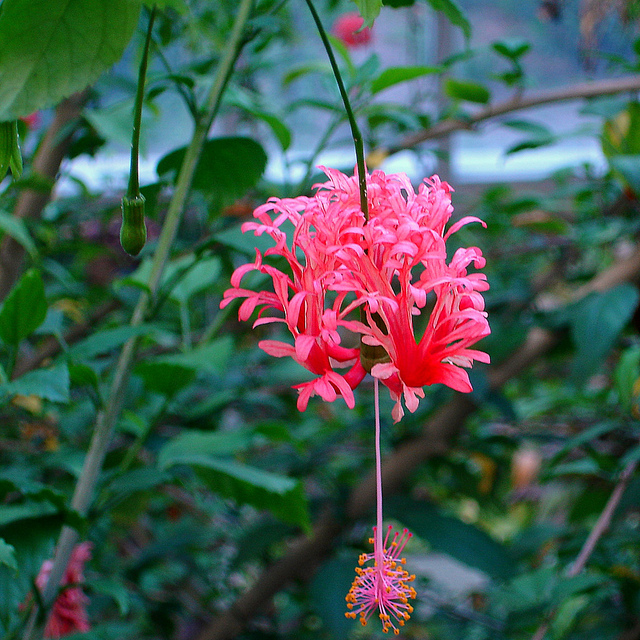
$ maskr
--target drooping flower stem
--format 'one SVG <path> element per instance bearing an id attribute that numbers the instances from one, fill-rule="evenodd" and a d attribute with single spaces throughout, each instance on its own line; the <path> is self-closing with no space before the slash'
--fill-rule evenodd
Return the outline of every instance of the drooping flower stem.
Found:
<path id="1" fill-rule="evenodd" d="M 376 514 L 375 543 L 374 547 L 376 552 L 375 562 L 382 567 L 383 557 L 382 530 L 382 484 L 381 461 L 381 447 L 379 393 L 379 380 L 373 377 L 374 383 L 374 402 L 375 424 L 375 455 L 376 477 Z"/>
<path id="2" fill-rule="evenodd" d="M 243 43 L 243 34 L 253 6 L 253 0 L 241 0 L 232 31 L 228 39 L 201 116 L 197 121 L 193 137 L 187 148 L 153 258 L 146 291 L 142 293 L 135 307 L 130 323 L 131 328 L 137 326 L 144 321 L 157 290 L 174 241 L 191 186 L 197 163 L 213 120 L 219 108 L 224 91 Z M 85 517 L 92 502 L 95 488 L 112 435 L 115 424 L 120 414 L 129 376 L 137 346 L 137 340 L 134 336 L 125 343 L 118 359 L 105 407 L 98 414 L 93 435 L 72 500 L 71 508 Z M 55 556 L 46 586 L 43 590 L 42 597 L 45 608 L 52 604 L 78 538 L 77 530 L 64 526 L 57 544 Z M 34 607 L 23 636 L 24 640 L 32 640 L 36 634 L 39 614 L 38 607 Z"/>
<path id="3" fill-rule="evenodd" d="M 366 171 L 364 153 L 364 148 L 362 135 L 356 121 L 344 83 L 328 37 L 317 12 L 311 0 L 306 0 L 307 4 L 312 15 L 326 51 L 341 95 L 353 137 L 357 162 L 360 196 L 361 209 L 367 222 L 369 219 L 367 194 Z"/>

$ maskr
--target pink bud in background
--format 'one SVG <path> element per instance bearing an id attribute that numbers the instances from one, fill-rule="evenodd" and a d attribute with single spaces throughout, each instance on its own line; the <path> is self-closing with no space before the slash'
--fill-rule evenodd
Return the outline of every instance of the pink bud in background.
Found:
<path id="1" fill-rule="evenodd" d="M 362 17 L 356 12 L 350 12 L 339 17 L 334 24 L 331 32 L 349 48 L 352 48 L 368 44 L 372 38 L 372 33 L 370 28 L 362 28 L 364 21 Z"/>
<path id="2" fill-rule="evenodd" d="M 19 118 L 27 125 L 29 129 L 37 129 L 41 122 L 40 112 L 36 111 L 26 116 Z"/>

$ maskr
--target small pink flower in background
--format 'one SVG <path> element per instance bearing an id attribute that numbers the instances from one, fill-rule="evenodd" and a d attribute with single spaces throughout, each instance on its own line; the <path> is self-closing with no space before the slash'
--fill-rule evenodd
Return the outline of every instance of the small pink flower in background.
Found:
<path id="1" fill-rule="evenodd" d="M 44 638 L 60 638 L 78 632 L 87 632 L 90 628 L 87 617 L 86 608 L 88 597 L 84 594 L 80 585 L 84 582 L 83 568 L 85 564 L 91 557 L 91 542 L 83 542 L 75 547 L 73 551 L 62 581 L 61 590 L 51 609 L 44 633 Z M 46 586 L 53 564 L 52 560 L 47 560 L 43 564 L 35 582 L 37 587 L 42 591 Z"/>
<path id="2" fill-rule="evenodd" d="M 245 223 L 242 230 L 272 236 L 275 246 L 235 271 L 221 306 L 236 298 L 246 298 L 239 309 L 239 319 L 247 321 L 257 307 L 262 307 L 254 326 L 274 322 L 285 323 L 294 339 L 294 345 L 267 339 L 258 344 L 264 351 L 277 357 L 290 356 L 318 377 L 299 386 L 298 408 L 304 410 L 313 394 L 331 402 L 341 395 L 349 407 L 354 407 L 353 391 L 366 374 L 359 358 L 359 348 L 341 346 L 344 332 L 359 333 L 366 344 L 383 347 L 388 361 L 375 364 L 370 373 L 388 387 L 396 403 L 392 415 L 396 422 L 403 416 L 402 398 L 410 412 L 416 410 L 425 385 L 441 383 L 460 391 L 472 391 L 465 367 L 470 367 L 474 360 L 489 362 L 487 354 L 469 347 L 490 332 L 481 292 L 489 288 L 484 274 L 467 272 L 471 265 L 481 269 L 485 263 L 479 248 L 458 249 L 448 263 L 446 244 L 451 235 L 469 222 L 481 222 L 478 218 L 466 217 L 445 229 L 453 211 L 450 187 L 436 176 L 423 182 L 416 194 L 406 174 L 387 175 L 378 170 L 368 176 L 369 220 L 361 213 L 357 176 L 349 177 L 336 170 L 323 168 L 330 181 L 319 185 L 314 196 L 289 199 L 273 198 L 253 212 L 258 221 Z M 246 290 L 240 286 L 242 278 L 253 269 L 271 277 L 274 292 Z M 270 256 L 284 257 L 291 272 L 285 273 L 263 261 Z M 415 324 L 423 319 L 424 330 L 417 337 Z M 353 313 L 362 307 L 360 320 Z M 288 238 L 286 223 L 293 225 Z"/>
<path id="3" fill-rule="evenodd" d="M 414 609 L 408 601 L 416 597 L 415 589 L 409 585 L 416 578 L 404 569 L 405 559 L 400 557 L 405 546 L 412 534 L 405 528 L 401 535 L 396 531 L 389 545 L 389 539 L 392 529 L 390 525 L 383 544 L 380 532 L 374 527 L 374 537 L 368 541 L 374 544 L 374 553 L 361 554 L 352 587 L 345 598 L 349 611 L 344 615 L 355 620 L 358 616 L 363 627 L 377 609 L 385 634 L 392 630 L 394 634 L 399 635 L 399 627 L 404 626 Z"/>
<path id="4" fill-rule="evenodd" d="M 332 29 L 333 35 L 343 42 L 347 48 L 352 48 L 368 44 L 372 38 L 372 33 L 370 28 L 361 29 L 364 22 L 363 18 L 356 12 L 350 12 L 340 16 L 335 22 Z"/>
<path id="5" fill-rule="evenodd" d="M 41 120 L 40 112 L 34 112 L 26 116 L 19 118 L 27 125 L 29 129 L 33 129 L 37 128 L 40 124 Z"/>

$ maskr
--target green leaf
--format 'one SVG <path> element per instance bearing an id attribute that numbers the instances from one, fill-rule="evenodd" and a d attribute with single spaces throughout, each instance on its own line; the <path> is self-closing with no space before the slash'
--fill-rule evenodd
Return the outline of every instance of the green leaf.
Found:
<path id="1" fill-rule="evenodd" d="M 47 502 L 28 501 L 18 504 L 0 505 L 0 527 L 4 527 L 10 524 L 21 520 L 38 518 L 54 514 L 58 512 L 58 508 L 52 504 Z"/>
<path id="2" fill-rule="evenodd" d="M 508 609 L 512 615 L 531 609 L 540 607 L 549 603 L 552 599 L 553 592 L 558 580 L 557 572 L 553 567 L 544 566 L 529 572 L 521 574 L 503 586 L 499 594 L 500 603 Z"/>
<path id="3" fill-rule="evenodd" d="M 216 257 L 207 257 L 194 260 L 193 266 L 189 266 L 184 276 L 179 279 L 177 285 L 171 290 L 170 297 L 177 302 L 185 304 L 195 295 L 208 288 L 214 285 L 219 275 L 221 268 L 220 260 Z"/>
<path id="4" fill-rule="evenodd" d="M 415 0 L 383 0 L 383 6 L 389 6 L 393 8 L 399 8 L 408 6 L 412 6 L 415 4 Z"/>
<path id="5" fill-rule="evenodd" d="M 233 344 L 230 335 L 183 353 L 159 357 L 139 363 L 135 369 L 135 373 L 142 377 L 148 389 L 162 394 L 171 397 L 188 385 L 194 380 L 198 371 L 205 371 L 220 373 L 225 369 L 228 358 L 231 354 Z"/>
<path id="6" fill-rule="evenodd" d="M 328 63 L 319 61 L 313 61 L 292 68 L 291 70 L 286 73 L 282 80 L 283 87 L 287 86 L 297 79 L 309 74 L 310 73 L 321 73 L 327 75 L 331 73 L 331 67 Z"/>
<path id="7" fill-rule="evenodd" d="M 391 67 L 384 70 L 378 77 L 373 80 L 371 87 L 371 92 L 375 94 L 387 88 L 396 84 L 434 73 L 438 73 L 442 71 L 441 67 L 423 66 L 406 66 L 404 67 Z"/>
<path id="8" fill-rule="evenodd" d="M 556 139 L 553 135 L 545 138 L 541 137 L 522 141 L 511 146 L 505 151 L 505 155 L 510 155 L 525 150 L 535 149 L 555 143 Z"/>
<path id="9" fill-rule="evenodd" d="M 640 194 L 640 155 L 634 155 L 617 155 L 610 158 L 609 161 L 612 168 L 620 174 L 636 194 Z"/>
<path id="10" fill-rule="evenodd" d="M 528 120 L 511 119 L 500 123 L 504 126 L 506 126 L 528 134 L 534 137 L 547 137 L 552 135 L 552 133 L 548 127 L 537 122 Z"/>
<path id="11" fill-rule="evenodd" d="M 134 368 L 134 373 L 142 378 L 147 389 L 164 395 L 168 397 L 171 397 L 195 380 L 196 372 L 192 369 L 176 364 L 169 363 L 161 359 L 155 359 L 141 362 Z"/>
<path id="12" fill-rule="evenodd" d="M 10 0 L 4 0 L 0 17 L 0 95 L 0 121 L 15 119 L 54 104 L 94 82 L 102 73 L 120 58 L 136 27 L 140 10 L 140 3 L 132 0 Z"/>
<path id="13" fill-rule="evenodd" d="M 133 327 L 129 326 L 109 328 L 97 332 L 70 348 L 67 353 L 68 357 L 78 360 L 90 360 L 98 356 L 106 354 L 116 349 L 126 342 L 129 338 L 150 334 L 156 327 L 150 324 L 144 324 Z"/>
<path id="14" fill-rule="evenodd" d="M 444 92 L 450 97 L 456 100 L 463 100 L 471 102 L 485 104 L 489 102 L 490 98 L 490 93 L 488 89 L 482 85 L 472 82 L 456 80 L 452 78 L 445 79 Z"/>
<path id="15" fill-rule="evenodd" d="M 512 576 L 514 572 L 513 560 L 506 548 L 483 531 L 452 516 L 444 514 L 435 504 L 399 496 L 394 496 L 385 502 L 385 513 L 387 517 L 396 518 L 416 534 L 426 539 L 435 550 L 443 552 L 470 566 L 475 567 L 496 578 L 503 579 Z"/>
<path id="16" fill-rule="evenodd" d="M 122 581 L 104 576 L 100 576 L 100 578 L 94 581 L 90 580 L 85 581 L 91 591 L 107 596 L 113 599 L 117 605 L 120 615 L 124 617 L 129 613 L 131 604 L 131 598 L 128 590 Z"/>
<path id="17" fill-rule="evenodd" d="M 70 383 L 69 370 L 66 364 L 62 364 L 50 369 L 38 369 L 27 373 L 18 378 L 0 386 L 0 392 L 4 393 L 11 396 L 16 395 L 23 395 L 25 396 L 34 395 L 49 401 L 65 403 L 69 402 L 69 391 Z"/>
<path id="18" fill-rule="evenodd" d="M 629 284 L 623 284 L 604 292 L 591 294 L 572 307 L 571 314 L 571 333 L 576 349 L 576 355 L 572 367 L 573 380 L 583 381 L 601 366 L 605 357 L 636 309 L 640 297 L 636 288 Z"/>
<path id="19" fill-rule="evenodd" d="M 209 489 L 225 497 L 230 498 L 241 504 L 249 504 L 258 509 L 267 510 L 284 522 L 309 528 L 309 514 L 303 487 L 297 480 L 236 462 L 230 459 L 193 454 L 173 458 L 173 464 L 185 464 L 191 466 Z"/>
<path id="20" fill-rule="evenodd" d="M 355 576 L 354 565 L 354 558 L 341 556 L 325 562 L 313 576 L 310 586 L 311 600 L 312 606 L 316 613 L 323 621 L 323 625 L 331 634 L 331 638 L 347 638 L 351 637 L 353 629 L 361 624 L 345 617 L 346 606 L 345 601 L 345 596 L 348 592 Z"/>
<path id="21" fill-rule="evenodd" d="M 0 210 L 0 231 L 10 236 L 15 240 L 22 245 L 32 258 L 37 257 L 37 251 L 34 243 L 23 221 L 6 212 Z"/>
<path id="22" fill-rule="evenodd" d="M 579 595 L 571 598 L 561 603 L 552 619 L 550 627 L 551 635 L 554 640 L 561 640 L 566 637 L 573 626 L 577 617 L 583 610 L 589 606 L 591 599 L 586 595 Z"/>
<path id="23" fill-rule="evenodd" d="M 636 345 L 623 352 L 614 373 L 615 387 L 621 404 L 626 411 L 630 410 L 633 402 L 640 395 L 634 388 L 640 378 L 640 345 Z"/>
<path id="24" fill-rule="evenodd" d="M 499 54 L 513 61 L 517 61 L 521 56 L 528 52 L 531 47 L 530 43 L 520 38 L 514 38 L 510 39 L 506 39 L 493 43 L 492 47 Z"/>
<path id="25" fill-rule="evenodd" d="M 266 250 L 275 246 L 275 242 L 271 236 L 265 233 L 258 236 L 252 232 L 242 233 L 242 222 L 214 235 L 215 240 L 226 246 L 230 247 L 243 254 L 255 258 L 257 248 L 263 255 Z M 293 226 L 289 221 L 285 221 L 280 228 L 291 237 L 290 233 L 293 231 Z"/>
<path id="26" fill-rule="evenodd" d="M 205 144 L 193 178 L 193 187 L 224 201 L 233 201 L 245 195 L 247 191 L 255 186 L 263 173 L 267 162 L 267 156 L 263 148 L 258 142 L 246 137 L 222 137 L 208 140 Z M 157 166 L 158 175 L 174 179 L 177 175 L 185 155 L 185 146 L 168 154 L 161 159 Z"/>
<path id="27" fill-rule="evenodd" d="M 379 13 L 382 6 L 382 0 L 352 0 L 356 5 L 360 13 L 364 20 L 364 27 L 371 27 Z"/>
<path id="28" fill-rule="evenodd" d="M 223 432 L 190 431 L 186 430 L 173 438 L 162 447 L 158 455 L 158 464 L 161 469 L 180 463 L 185 457 L 201 455 L 222 456 L 231 456 L 240 451 L 249 448 L 254 440 L 253 435 L 247 431 Z"/>
<path id="29" fill-rule="evenodd" d="M 0 564 L 5 565 L 17 572 L 18 568 L 17 561 L 15 555 L 15 549 L 13 545 L 9 544 L 2 538 L 0 538 Z"/>
<path id="30" fill-rule="evenodd" d="M 47 311 L 47 305 L 42 278 L 37 270 L 31 269 L 25 273 L 6 298 L 0 312 L 0 337 L 7 344 L 17 345 L 34 331 L 44 321 Z"/>
<path id="31" fill-rule="evenodd" d="M 134 100 L 131 98 L 100 109 L 85 109 L 83 115 L 101 137 L 108 141 L 116 144 L 123 148 L 130 148 L 133 122 L 133 114 Z M 142 125 L 140 131 L 141 139 L 140 144 L 142 155 L 146 146 L 146 133 L 148 129 L 147 125 L 151 119 L 147 109 L 143 109 L 142 116 Z"/>
<path id="32" fill-rule="evenodd" d="M 460 28 L 464 35 L 466 40 L 469 40 L 472 31 L 470 23 L 462 11 L 453 0 L 427 0 L 428 2 L 434 10 L 442 12 L 452 24 Z"/>
<path id="33" fill-rule="evenodd" d="M 225 336 L 220 338 L 199 346 L 189 351 L 172 355 L 164 356 L 162 361 L 179 366 L 181 366 L 198 371 L 206 371 L 219 374 L 225 371 L 227 362 L 232 353 L 233 343 L 231 336 Z"/>

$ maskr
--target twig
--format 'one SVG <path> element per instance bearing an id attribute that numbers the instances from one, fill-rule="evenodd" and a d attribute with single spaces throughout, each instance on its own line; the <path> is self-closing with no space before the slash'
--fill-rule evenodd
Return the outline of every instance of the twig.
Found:
<path id="1" fill-rule="evenodd" d="M 636 75 L 622 78 L 602 80 L 597 82 L 581 83 L 571 86 L 549 91 L 542 92 L 528 96 L 519 96 L 491 105 L 464 119 L 449 119 L 441 121 L 429 128 L 406 137 L 389 149 L 389 153 L 395 153 L 401 150 L 411 148 L 422 142 L 442 137 L 459 130 L 471 129 L 477 124 L 486 120 L 518 110 L 557 102 L 609 95 L 620 93 L 640 91 L 640 76 Z"/>
<path id="2" fill-rule="evenodd" d="M 245 626 L 276 593 L 294 579 L 310 579 L 314 568 L 333 550 L 333 540 L 351 523 L 366 514 L 375 502 L 375 473 L 371 472 L 352 490 L 342 519 L 327 513 L 314 525 L 311 535 L 297 538 L 283 557 L 267 568 L 250 589 L 239 597 L 230 607 L 220 614 L 197 636 L 196 640 L 230 640 L 240 633 Z M 388 494 L 398 491 L 406 479 L 418 466 L 431 457 L 446 452 L 470 415 L 475 411 L 476 406 L 468 395 L 458 394 L 435 413 L 425 426 L 421 435 L 401 445 L 382 464 L 383 489 Z M 495 391 L 544 355 L 557 341 L 556 333 L 537 327 L 530 330 L 524 343 L 510 358 L 488 371 L 489 387 Z M 605 282 L 610 287 L 638 276 L 640 264 L 635 272 L 628 269 L 629 259 L 613 265 L 594 278 L 591 285 L 582 290 L 584 295 L 596 287 L 599 291 Z M 640 254 L 640 244 L 634 254 Z"/>
<path id="3" fill-rule="evenodd" d="M 584 569 L 598 542 L 609 527 L 616 509 L 638 465 L 638 461 L 634 460 L 627 464 L 621 473 L 617 483 L 597 521 L 582 547 L 578 555 L 564 575 L 568 578 L 575 577 Z M 544 622 L 537 628 L 531 640 L 542 640 L 548 630 L 555 611 L 552 611 Z"/>
<path id="4" fill-rule="evenodd" d="M 629 462 L 620 475 L 619 479 L 606 505 L 589 535 L 576 559 L 566 573 L 566 577 L 573 577 L 582 571 L 593 552 L 599 540 L 610 525 L 614 513 L 637 467 L 638 461 L 634 460 Z"/>

